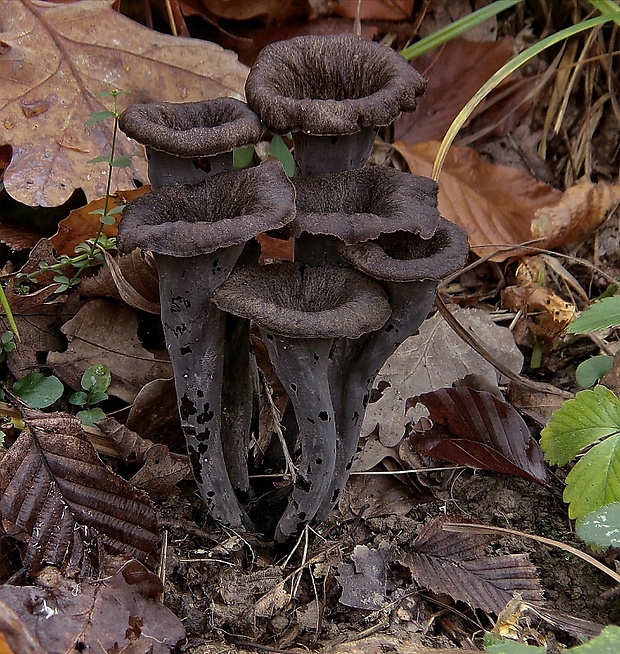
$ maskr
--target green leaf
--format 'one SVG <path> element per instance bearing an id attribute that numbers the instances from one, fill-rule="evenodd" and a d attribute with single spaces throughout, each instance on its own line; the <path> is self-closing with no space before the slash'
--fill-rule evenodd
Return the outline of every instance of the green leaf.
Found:
<path id="1" fill-rule="evenodd" d="M 605 549 L 611 547 L 620 548 L 620 502 L 615 502 L 604 506 L 584 516 L 576 525 L 576 532 L 579 538 L 591 545 Z"/>
<path id="2" fill-rule="evenodd" d="M 295 165 L 292 155 L 281 136 L 275 135 L 272 140 L 267 151 L 267 153 L 272 155 L 280 161 L 288 177 L 292 177 L 294 175 Z"/>
<path id="3" fill-rule="evenodd" d="M 545 453 L 546 460 L 555 465 L 565 465 L 583 449 L 598 440 L 618 434 L 620 430 L 620 401 L 613 392 L 603 386 L 597 386 L 592 390 L 580 391 L 574 398 L 566 401 L 553 415 L 541 433 L 540 445 Z"/>
<path id="4" fill-rule="evenodd" d="M 7 330 L 0 336 L 0 343 L 1 343 L 3 347 L 13 342 L 13 340 L 14 336 L 12 332 Z"/>
<path id="5" fill-rule="evenodd" d="M 110 166 L 122 168 L 132 166 L 132 159 L 131 155 L 123 155 L 116 158 L 110 162 Z"/>
<path id="6" fill-rule="evenodd" d="M 109 388 L 111 381 L 111 377 L 109 369 L 105 364 L 97 364 L 89 367 L 83 374 L 81 381 L 81 386 L 85 391 L 96 392 L 104 392 Z"/>
<path id="7" fill-rule="evenodd" d="M 91 113 L 89 119 L 85 122 L 86 126 L 89 126 L 98 122 L 111 118 L 115 116 L 114 112 L 110 111 L 96 111 Z"/>
<path id="8" fill-rule="evenodd" d="M 53 376 L 46 377 L 41 373 L 35 372 L 28 374 L 14 383 L 12 387 L 13 392 L 20 398 L 34 408 L 39 409 L 45 408 L 55 403 L 62 395 L 64 391 L 64 387 L 61 381 L 57 377 Z"/>
<path id="9" fill-rule="evenodd" d="M 95 391 L 91 393 L 89 400 L 90 405 L 94 405 L 106 400 L 109 398 L 108 394 L 104 392 L 100 391 Z"/>
<path id="10" fill-rule="evenodd" d="M 620 326 L 620 295 L 603 299 L 595 303 L 572 321 L 568 326 L 567 330 L 569 333 L 578 334 L 590 332 L 611 327 Z"/>
<path id="11" fill-rule="evenodd" d="M 594 356 L 580 364 L 576 370 L 576 378 L 577 382 L 581 387 L 586 388 L 594 385 L 600 379 L 611 370 L 614 360 L 614 356 L 604 355 Z"/>
<path id="12" fill-rule="evenodd" d="M 107 211 L 107 215 L 116 215 L 121 213 L 124 211 L 125 205 L 122 205 L 115 207 Z"/>
<path id="13" fill-rule="evenodd" d="M 113 225 L 116 223 L 116 219 L 112 216 L 108 214 L 100 216 L 100 222 L 103 224 L 109 225 Z"/>
<path id="14" fill-rule="evenodd" d="M 245 168 L 251 164 L 254 156 L 254 145 L 249 145 L 244 147 L 233 150 L 233 167 L 236 169 L 241 169 Z"/>
<path id="15" fill-rule="evenodd" d="M 574 648 L 569 649 L 568 651 L 577 654 L 617 654 L 620 650 L 620 627 L 616 626 L 607 626 L 599 635 L 585 643 Z"/>
<path id="16" fill-rule="evenodd" d="M 79 411 L 76 415 L 83 423 L 89 426 L 94 427 L 97 422 L 105 418 L 106 416 L 102 409 L 95 407 Z"/>
<path id="17" fill-rule="evenodd" d="M 94 158 L 87 161 L 87 163 L 92 164 L 101 163 L 106 162 L 104 163 L 109 163 L 109 156 L 107 155 L 101 155 L 99 156 Z"/>
<path id="18" fill-rule="evenodd" d="M 580 519 L 595 510 L 607 504 L 620 501 L 620 432 L 595 446 L 582 457 L 574 467 L 566 478 L 566 486 L 563 496 L 564 501 L 569 503 L 569 518 L 574 519 Z"/>
<path id="19" fill-rule="evenodd" d="M 486 651 L 492 654 L 537 654 L 535 653 L 545 654 L 546 650 L 545 646 L 530 646 L 526 644 L 514 641 L 504 640 L 487 648 Z"/>
<path id="20" fill-rule="evenodd" d="M 72 394 L 68 399 L 69 403 L 75 406 L 86 406 L 88 402 L 88 397 L 86 393 L 80 391 Z"/>

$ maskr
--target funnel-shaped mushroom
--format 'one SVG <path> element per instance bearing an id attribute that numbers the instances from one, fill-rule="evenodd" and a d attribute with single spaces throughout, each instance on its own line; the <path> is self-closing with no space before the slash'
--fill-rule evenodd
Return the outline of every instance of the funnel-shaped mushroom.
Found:
<path id="1" fill-rule="evenodd" d="M 209 175 L 232 170 L 232 149 L 258 142 L 262 129 L 260 119 L 241 101 L 231 98 L 219 98 L 214 100 L 178 104 L 162 102 L 132 105 L 122 113 L 119 120 L 119 127 L 131 138 L 146 146 L 150 181 L 153 189 L 176 184 L 189 184 L 201 181 Z"/>
<path id="2" fill-rule="evenodd" d="M 397 53 L 388 47 L 347 34 L 329 36 L 301 36 L 267 45 L 260 53 L 247 79 L 245 91 L 248 103 L 271 131 L 277 134 L 293 133 L 295 162 L 298 176 L 319 175 L 362 167 L 370 155 L 377 127 L 390 125 L 402 112 L 414 111 L 419 96 L 425 91 L 425 80 Z"/>
<path id="3" fill-rule="evenodd" d="M 214 293 L 213 301 L 220 309 L 252 320 L 259 326 L 273 365 L 291 400 L 301 435 L 302 453 L 297 480 L 285 512 L 278 524 L 275 537 L 277 541 L 284 542 L 314 518 L 330 487 L 335 460 L 337 431 L 329 384 L 330 354 L 335 338 L 355 339 L 368 332 L 380 328 L 391 313 L 385 294 L 377 283 L 350 268 L 310 267 L 292 263 L 240 268 Z"/>
<path id="4" fill-rule="evenodd" d="M 350 245 L 374 239 L 382 234 L 403 231 L 419 233 L 422 238 L 430 238 L 434 233 L 440 218 L 437 208 L 437 184 L 429 178 L 401 172 L 391 168 L 370 167 L 328 175 L 293 179 L 296 190 L 297 217 L 287 228 L 296 238 L 295 247 L 295 260 L 312 265 L 335 265 L 342 262 L 337 249 L 344 244 Z"/>
<path id="5" fill-rule="evenodd" d="M 427 240 L 414 233 L 400 231 L 382 235 L 376 240 L 342 247 L 341 255 L 359 270 L 382 281 L 389 297 L 392 313 L 383 327 L 352 343 L 342 352 L 340 366 L 333 374 L 342 379 L 341 396 L 334 399 L 334 405 L 340 400 L 341 414 L 337 418 L 340 434 L 335 471 L 328 496 L 317 514 L 319 520 L 324 519 L 335 504 L 346 482 L 359 439 L 363 418 L 375 377 L 385 362 L 405 339 L 415 333 L 432 307 L 438 282 L 464 265 L 468 252 L 467 235 L 461 228 L 442 218 L 433 236 Z"/>
<path id="6" fill-rule="evenodd" d="M 199 184 L 167 187 L 140 197 L 125 208 L 118 235 L 119 249 L 125 253 L 139 247 L 153 251 L 159 275 L 162 316 L 167 345 L 173 367 L 180 413 L 195 476 L 203 498 L 212 516 L 231 527 L 240 528 L 246 518 L 238 503 L 226 469 L 221 438 L 221 411 L 222 373 L 224 362 L 225 316 L 210 301 L 213 291 L 229 276 L 247 241 L 263 231 L 283 226 L 294 217 L 294 190 L 277 162 L 268 162 L 256 168 L 209 177 Z"/>

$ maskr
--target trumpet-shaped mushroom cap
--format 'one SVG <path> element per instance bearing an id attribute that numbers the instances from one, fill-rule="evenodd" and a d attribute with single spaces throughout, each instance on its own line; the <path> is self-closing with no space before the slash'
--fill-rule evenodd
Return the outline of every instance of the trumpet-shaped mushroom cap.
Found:
<path id="1" fill-rule="evenodd" d="M 467 235 L 461 228 L 442 217 L 438 227 L 431 239 L 423 239 L 418 235 L 406 232 L 398 232 L 383 235 L 373 241 L 341 247 L 341 255 L 356 268 L 375 278 L 387 281 L 402 282 L 428 280 L 438 281 L 461 268 L 467 259 L 468 251 Z"/>
<path id="2" fill-rule="evenodd" d="M 187 158 L 211 156 L 228 152 L 238 147 L 258 142 L 262 129 L 260 119 L 244 102 L 231 98 L 218 98 L 213 100 L 178 104 L 164 102 L 133 105 L 124 111 L 119 118 L 119 127 L 126 135 L 144 145 L 180 157 Z"/>
<path id="3" fill-rule="evenodd" d="M 254 168 L 211 176 L 197 184 L 165 187 L 145 194 L 126 206 L 118 231 L 118 247 L 121 252 L 127 253 L 138 247 L 160 254 L 181 257 L 190 257 L 215 251 L 220 248 L 244 243 L 262 232 L 283 227 L 295 217 L 294 190 L 279 162 L 269 161 Z"/>
<path id="4" fill-rule="evenodd" d="M 327 36 L 301 36 L 267 45 L 260 53 L 247 79 L 245 90 L 248 103 L 272 132 L 282 134 L 292 131 L 301 131 L 315 135 L 353 134 L 364 127 L 388 126 L 403 112 L 413 111 L 426 86 L 424 79 L 403 57 L 388 47 L 347 34 Z"/>
<path id="5" fill-rule="evenodd" d="M 253 321 L 261 328 L 274 334 L 295 338 L 329 338 L 344 337 L 353 339 L 382 327 L 392 313 L 385 292 L 377 283 L 355 270 L 329 267 L 312 267 L 291 263 L 281 263 L 264 266 L 252 266 L 236 270 L 228 280 L 217 289 L 212 300 L 219 309 Z"/>
<path id="6" fill-rule="evenodd" d="M 434 234 L 440 218 L 437 208 L 438 184 L 429 178 L 417 176 L 383 167 L 371 167 L 316 177 L 295 178 L 297 216 L 290 226 L 292 234 L 298 238 L 303 232 L 335 236 L 346 244 L 352 244 L 376 238 L 381 234 L 402 231 L 418 233 L 424 238 L 429 238 Z"/>

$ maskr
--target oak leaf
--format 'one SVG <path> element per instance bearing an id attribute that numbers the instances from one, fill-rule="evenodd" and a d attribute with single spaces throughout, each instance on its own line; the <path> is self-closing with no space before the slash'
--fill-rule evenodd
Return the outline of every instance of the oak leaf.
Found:
<path id="1" fill-rule="evenodd" d="M 87 161 L 110 152 L 112 120 L 85 126 L 92 112 L 111 110 L 111 99 L 99 95 L 116 89 L 133 92 L 119 97 L 121 109 L 138 102 L 155 101 L 192 101 L 223 96 L 240 96 L 247 70 L 233 53 L 211 43 L 187 38 L 169 36 L 149 30 L 112 9 L 113 0 L 87 0 L 71 3 L 55 3 L 38 0 L 3 0 L 0 35 L 0 122 L 6 142 L 12 146 L 13 156 L 4 176 L 5 187 L 12 197 L 27 205 L 56 206 L 61 204 L 80 186 L 89 200 L 105 195 L 108 167 L 103 163 L 92 165 Z M 135 178 L 146 180 L 145 160 L 135 156 L 129 168 L 114 168 L 113 188 L 133 188 Z M 139 151 L 139 146 L 118 134 L 116 156 L 129 155 Z"/>

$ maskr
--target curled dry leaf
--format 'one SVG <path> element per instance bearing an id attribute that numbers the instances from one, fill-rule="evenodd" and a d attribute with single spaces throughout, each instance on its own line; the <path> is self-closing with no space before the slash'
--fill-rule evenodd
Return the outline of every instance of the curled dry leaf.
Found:
<path id="1" fill-rule="evenodd" d="M 603 182 L 594 183 L 583 180 L 567 189 L 557 204 L 537 210 L 531 223 L 532 238 L 543 238 L 546 248 L 558 247 L 575 242 L 590 234 L 599 227 L 620 202 L 620 185 Z"/>
<path id="2" fill-rule="evenodd" d="M 467 232 L 472 249 L 481 256 L 487 255 L 495 249 L 481 246 L 491 244 L 498 246 L 515 245 L 532 240 L 531 222 L 538 209 L 557 204 L 562 197 L 562 193 L 517 168 L 487 163 L 473 148 L 453 147 L 449 151 L 439 181 L 439 211 L 447 218 L 463 227 Z M 412 173 L 430 176 L 433 162 L 439 146 L 438 142 L 430 142 L 409 146 L 397 142 L 395 146 L 405 159 Z M 493 261 L 501 261 L 518 253 L 514 251 L 499 253 L 493 257 Z"/>
<path id="3" fill-rule="evenodd" d="M 434 423 L 430 429 L 420 432 L 411 430 L 411 446 L 417 451 L 432 457 L 463 465 L 514 475 L 542 484 L 547 484 L 547 473 L 542 452 L 537 442 L 533 439 L 525 422 L 512 406 L 489 393 L 464 387 L 441 389 L 408 399 L 407 405 L 419 402 L 426 406 Z"/>
<path id="4" fill-rule="evenodd" d="M 574 397 L 573 394 L 549 384 L 540 382 L 537 389 L 528 387 L 510 380 L 508 388 L 508 398 L 513 407 L 543 426 L 548 422 L 552 414 L 556 410 L 568 399 Z"/>
<path id="5" fill-rule="evenodd" d="M 186 635 L 180 620 L 153 596 L 153 589 L 159 581 L 159 595 L 162 589 L 161 582 L 136 560 L 130 560 L 113 574 L 104 576 L 95 583 L 88 581 L 78 583 L 63 576 L 57 569 L 50 567 L 43 569 L 35 578 L 36 585 L 21 587 L 6 585 L 0 587 L 0 600 L 9 603 L 31 633 L 36 634 L 41 650 L 18 650 L 20 654 L 43 652 L 95 651 L 106 652 L 130 652 L 134 654 L 168 654 Z"/>
<path id="6" fill-rule="evenodd" d="M 91 0 L 87 2 L 53 3 L 36 0 L 3 0 L 0 66 L 5 73 L 0 78 L 0 122 L 6 142 L 12 146 L 13 156 L 4 176 L 6 189 L 12 197 L 27 205 L 56 206 L 62 204 L 79 185 L 90 199 L 104 197 L 108 172 L 106 164 L 88 164 L 89 160 L 109 152 L 112 135 L 112 121 L 103 121 L 87 126 L 91 112 L 111 110 L 111 99 L 98 96 L 116 89 L 133 92 L 119 97 L 121 109 L 138 102 L 155 101 L 192 101 L 225 96 L 241 96 L 247 69 L 239 63 L 236 55 L 206 41 L 169 36 L 150 30 L 113 10 L 111 0 Z M 146 165 L 142 157 L 134 157 L 129 168 L 114 167 L 113 188 L 133 188 L 135 178 L 146 180 Z M 131 155 L 141 150 L 120 133 L 115 156 Z"/>
<path id="7" fill-rule="evenodd" d="M 459 521 L 445 516 L 430 521 L 414 541 L 412 553 L 407 554 L 403 562 L 410 570 L 417 583 L 436 592 L 447 593 L 454 599 L 464 601 L 472 607 L 499 614 L 513 597 L 514 592 L 518 592 L 524 600 L 533 605 L 542 604 L 543 599 L 538 575 L 527 554 L 504 555 L 491 557 L 484 555 L 484 548 L 496 538 L 492 536 L 443 531 L 442 523 Z"/>
<path id="8" fill-rule="evenodd" d="M 179 413 L 177 405 L 174 381 L 171 377 L 170 379 L 156 379 L 145 384 L 136 396 L 130 409 L 126 424 L 128 428 L 138 433 L 144 438 L 151 438 L 155 437 L 160 441 L 173 444 L 183 445 Z"/>
<path id="9" fill-rule="evenodd" d="M 112 552 L 122 552 L 138 558 L 150 565 L 156 564 L 154 554 L 159 540 L 156 514 L 145 495 L 105 467 L 89 441 L 78 419 L 63 413 L 48 414 L 24 408 L 22 412 L 26 428 L 0 462 L 0 531 L 18 540 L 23 546 L 23 563 L 32 575 L 45 563 L 54 565 L 74 576 L 92 575 L 97 572 L 99 542 Z"/>

